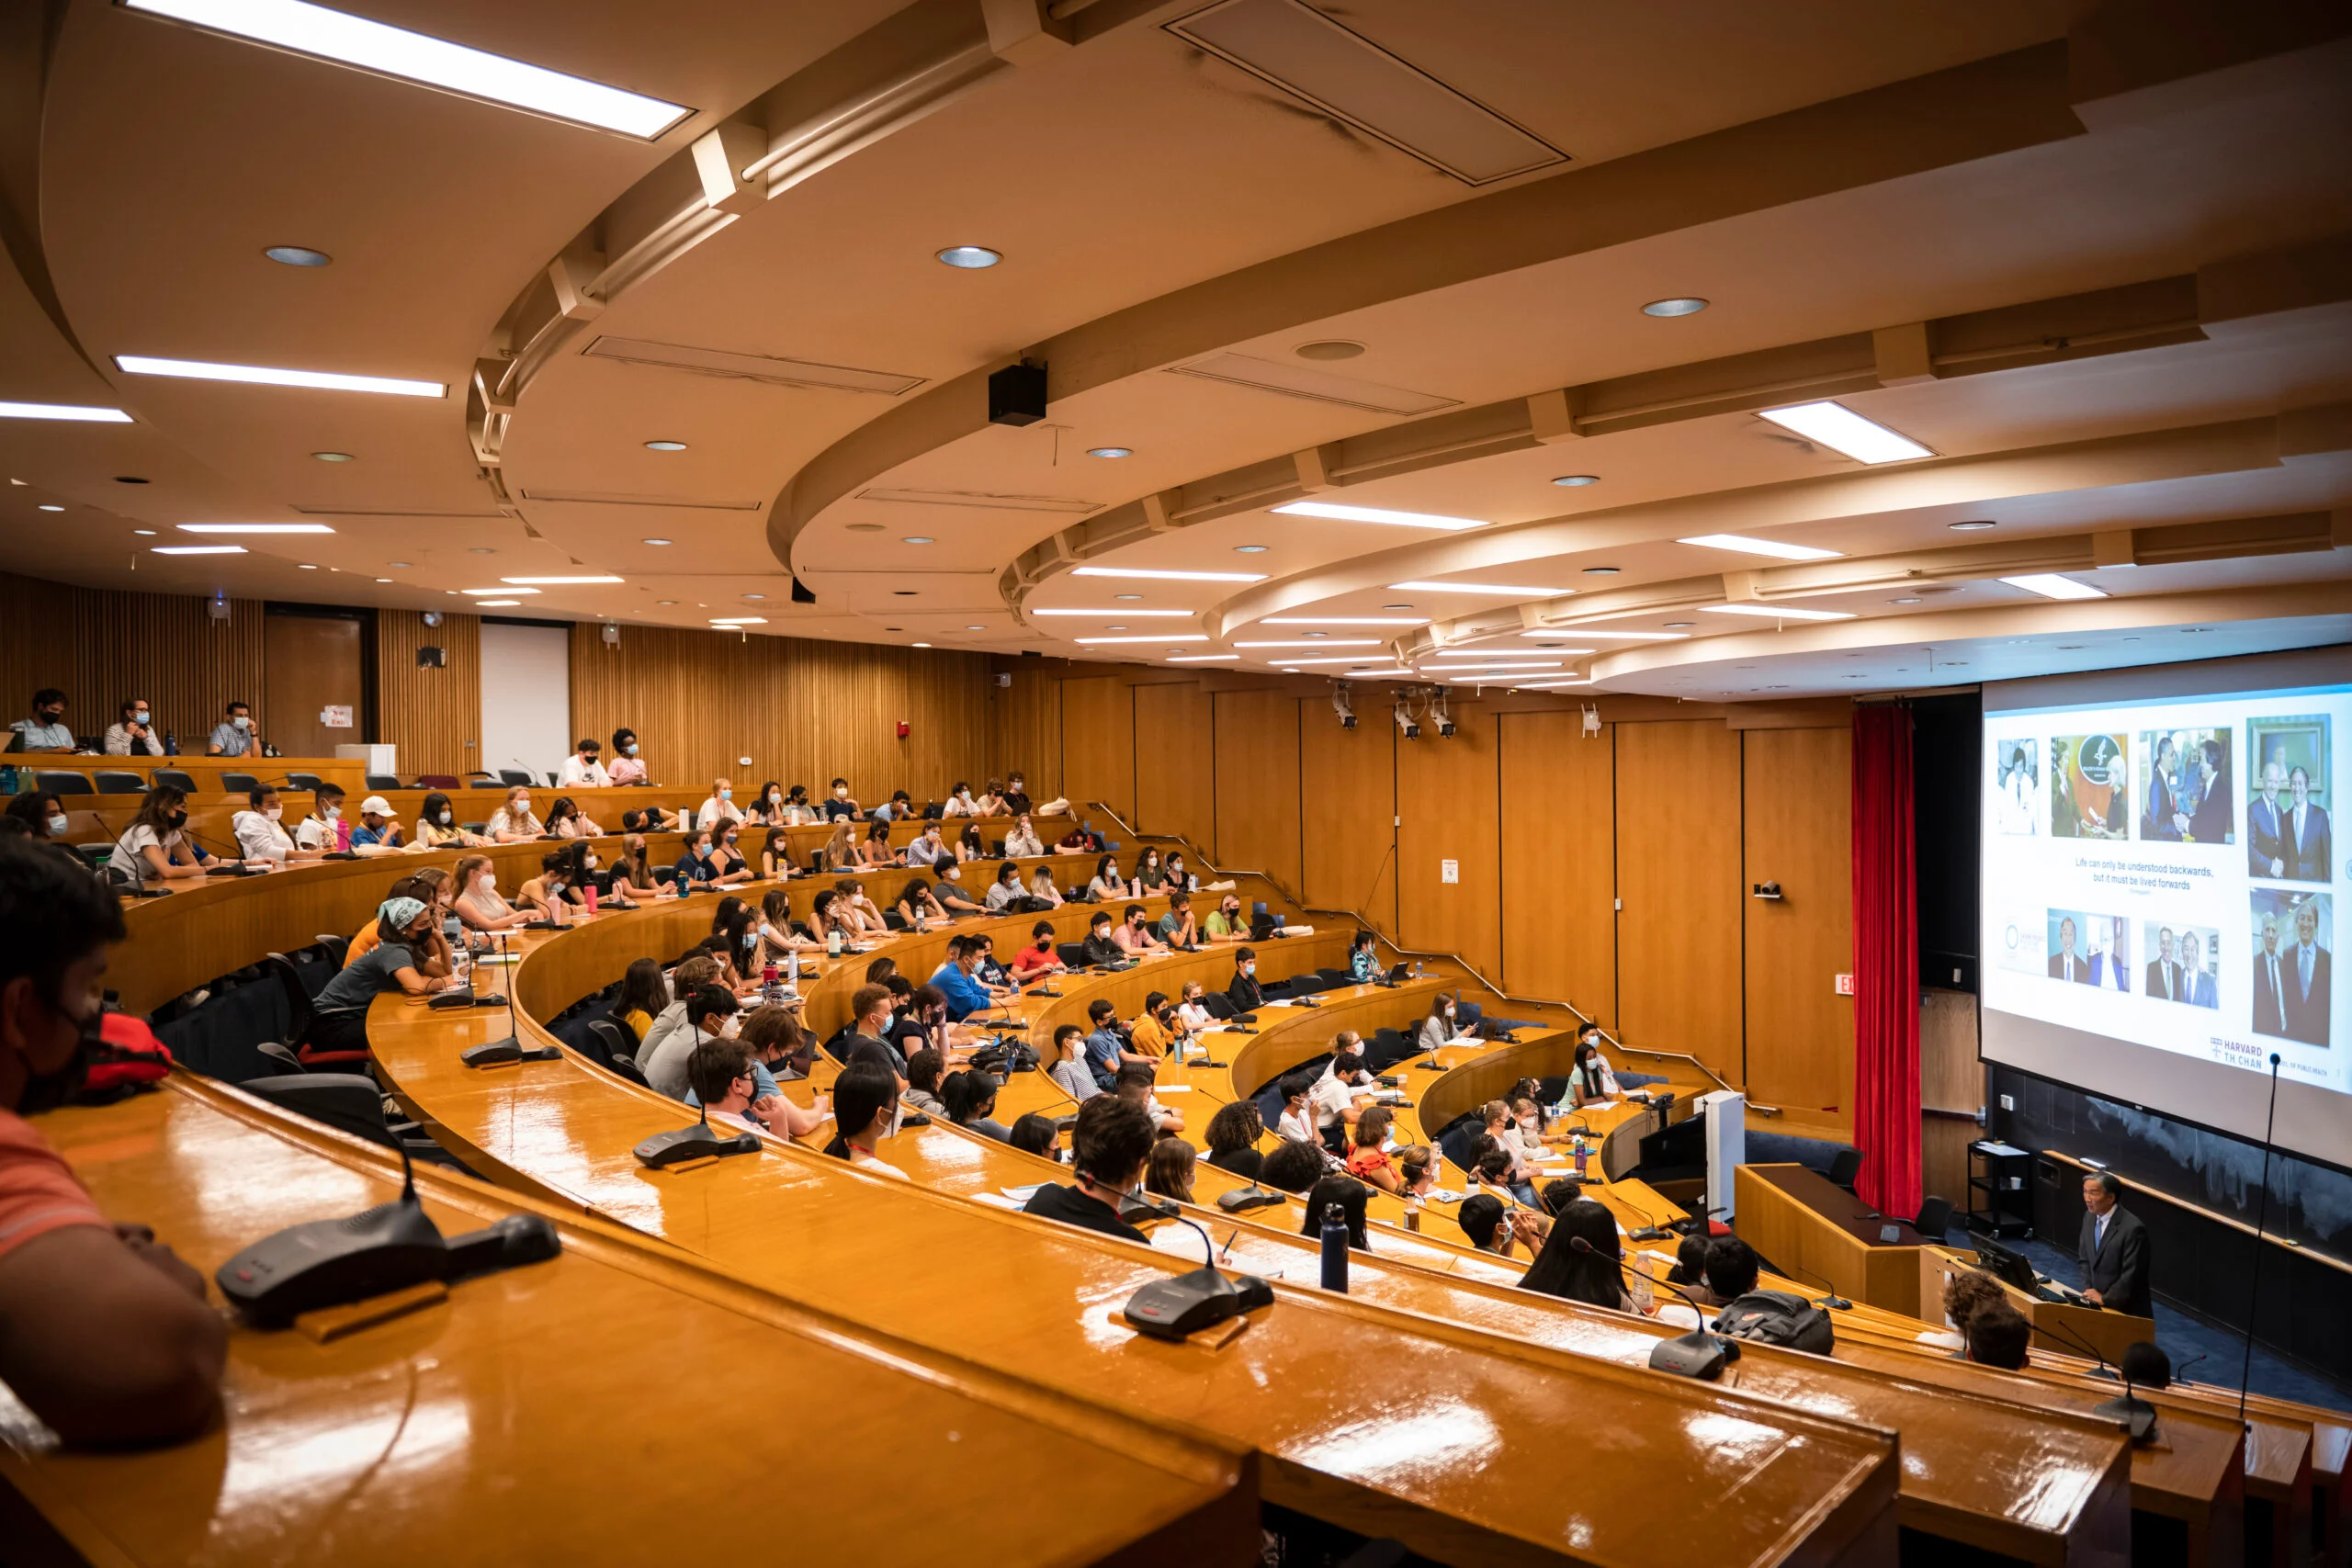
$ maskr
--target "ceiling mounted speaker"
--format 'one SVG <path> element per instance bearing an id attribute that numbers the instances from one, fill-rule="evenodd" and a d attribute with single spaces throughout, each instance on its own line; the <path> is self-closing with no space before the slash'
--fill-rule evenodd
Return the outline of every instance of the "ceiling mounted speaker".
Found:
<path id="1" fill-rule="evenodd" d="M 446 649 L 435 646 L 423 646 L 416 650 L 416 663 L 419 668 L 445 668 L 447 662 Z"/>
<path id="2" fill-rule="evenodd" d="M 989 423 L 1023 426 L 1042 422 L 1046 414 L 1046 367 L 1024 362 L 992 372 L 988 382 Z"/>

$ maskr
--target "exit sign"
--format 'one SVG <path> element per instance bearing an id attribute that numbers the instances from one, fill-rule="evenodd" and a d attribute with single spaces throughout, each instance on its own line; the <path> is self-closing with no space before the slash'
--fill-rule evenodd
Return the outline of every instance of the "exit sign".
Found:
<path id="1" fill-rule="evenodd" d="M 1835 993 L 1841 996 L 1851 996 L 1855 994 L 1855 976 L 1849 973 L 1841 973 L 1834 976 Z"/>

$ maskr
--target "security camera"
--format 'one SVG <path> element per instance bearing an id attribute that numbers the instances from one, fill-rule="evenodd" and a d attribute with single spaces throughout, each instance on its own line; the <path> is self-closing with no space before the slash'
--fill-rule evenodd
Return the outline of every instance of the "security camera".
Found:
<path id="1" fill-rule="evenodd" d="M 1331 699 L 1334 710 L 1343 729 L 1353 729 L 1358 722 L 1351 707 L 1351 689 L 1345 682 L 1335 682 Z"/>
<path id="2" fill-rule="evenodd" d="M 1451 717 L 1447 704 L 1447 688 L 1439 685 L 1433 692 L 1430 707 L 1430 716 L 1437 724 L 1439 736 L 1442 739 L 1452 739 L 1456 733 L 1456 726 Z"/>
<path id="3" fill-rule="evenodd" d="M 1395 721 L 1407 740 L 1419 739 L 1421 728 L 1403 705 L 1399 705 L 1394 711 Z"/>

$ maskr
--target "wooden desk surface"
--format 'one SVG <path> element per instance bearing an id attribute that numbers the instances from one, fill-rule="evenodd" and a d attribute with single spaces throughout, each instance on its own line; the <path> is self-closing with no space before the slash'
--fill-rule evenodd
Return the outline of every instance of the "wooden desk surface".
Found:
<path id="1" fill-rule="evenodd" d="M 484 1074 L 461 1067 L 455 1053 L 497 1028 L 488 1018 L 440 1013 L 386 998 L 369 1024 L 386 1077 L 450 1145 L 510 1182 L 632 1225 L 788 1299 L 890 1333 L 905 1333 L 1030 1380 L 1247 1441 L 1267 1457 L 1266 1495 L 1287 1505 L 1452 1561 L 1822 1561 L 1862 1541 L 1886 1551 L 1897 1478 L 1891 1435 L 1781 1410 L 1731 1391 L 1673 1382 L 1278 1282 L 1276 1306 L 1220 1352 L 1141 1340 L 1110 1315 L 1142 1283 L 1191 1266 L 1168 1255 L 984 1207 L 786 1146 L 678 1175 L 647 1173 L 628 1154 L 639 1139 L 683 1122 L 682 1108 L 572 1058 Z M 1738 1486 L 1747 1506 L 1660 1518 L 1608 1501 L 1659 1485 L 1702 1495 Z M 1578 1500 L 1558 1508 L 1559 1454 L 1577 1444 Z M 527 995 L 530 969 L 579 939 L 569 935 L 534 944 L 516 984 Z M 651 911 L 607 918 L 615 927 L 662 918 Z"/>
<path id="2" fill-rule="evenodd" d="M 1810 1168 L 1795 1164 L 1756 1164 L 1745 1166 L 1758 1182 L 1773 1189 L 1865 1247 L 1898 1246 L 1910 1248 L 1927 1246 L 1930 1242 L 1908 1223 L 1891 1216 L 1868 1217 L 1870 1205 Z M 1890 1240 L 1883 1235 L 1883 1229 L 1890 1224 L 1899 1233 Z"/>
<path id="3" fill-rule="evenodd" d="M 935 1563 L 943 1540 L 986 1540 L 990 1562 L 1091 1562 L 1134 1547 L 1136 1562 L 1255 1562 L 1259 1540 L 1253 1456 L 1237 1445 L 1184 1434 L 1027 1385 L 916 1340 L 897 1342 L 791 1305 L 605 1225 L 551 1210 L 566 1247 L 556 1260 L 457 1284 L 447 1302 L 323 1346 L 290 1331 L 232 1330 L 222 1420 L 193 1442 L 143 1453 L 62 1452 L 23 1408 L 0 1394 L 0 1473 L 90 1562 L 133 1564 L 599 1562 L 705 1529 L 714 1504 L 737 1515 L 767 1498 L 791 1546 L 755 1539 L 752 1556 Z M 64 1110 L 39 1121 L 110 1214 L 144 1221 L 207 1276 L 232 1252 L 282 1225 L 353 1212 L 397 1194 L 400 1173 L 389 1154 L 270 1111 L 223 1087 L 178 1077 L 163 1091 L 104 1108 Z M 476 1229 L 526 1206 L 476 1181 L 429 1170 L 418 1174 L 426 1209 L 447 1235 Z M 1029 1490 L 953 1478 L 1011 1458 L 1038 1474 L 1085 1477 L 1041 1508 Z M 905 1517 L 909 1474 L 930 1474 L 919 1529 L 876 1528 Z"/>

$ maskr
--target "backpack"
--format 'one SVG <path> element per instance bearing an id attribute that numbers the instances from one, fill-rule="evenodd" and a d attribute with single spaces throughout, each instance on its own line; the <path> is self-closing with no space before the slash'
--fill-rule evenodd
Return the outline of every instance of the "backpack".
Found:
<path id="1" fill-rule="evenodd" d="M 100 1044 L 91 1053 L 85 1083 L 74 1099 L 74 1104 L 103 1105 L 156 1088 L 169 1073 L 174 1057 L 142 1019 L 109 1010 L 100 1017 Z"/>
<path id="2" fill-rule="evenodd" d="M 976 1069 L 1001 1077 L 1012 1073 L 1035 1071 L 1039 1064 L 1039 1056 L 1035 1048 L 1012 1036 L 1001 1036 L 973 1051 L 969 1064 Z"/>
<path id="3" fill-rule="evenodd" d="M 1724 1309 L 1713 1325 L 1716 1331 L 1733 1338 L 1773 1345 L 1816 1354 L 1829 1354 L 1834 1347 L 1834 1327 L 1829 1313 L 1799 1295 L 1775 1291 L 1757 1291 L 1741 1295 Z"/>

